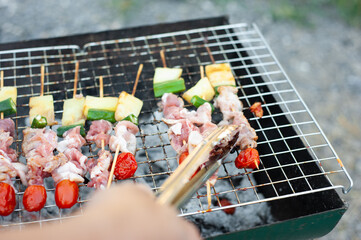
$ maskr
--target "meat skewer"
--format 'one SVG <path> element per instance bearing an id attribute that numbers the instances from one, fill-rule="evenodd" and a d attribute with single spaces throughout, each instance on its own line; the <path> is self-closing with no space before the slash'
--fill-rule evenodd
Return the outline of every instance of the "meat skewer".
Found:
<path id="1" fill-rule="evenodd" d="M 135 135 L 140 131 L 137 126 L 133 121 L 128 121 L 127 117 L 122 120 L 118 122 L 115 128 L 115 135 L 111 136 L 109 146 L 112 151 L 115 151 L 114 159 L 108 179 L 107 188 L 109 188 L 111 184 L 113 177 L 115 171 L 116 173 L 116 179 L 125 179 L 133 176 L 137 168 L 137 164 L 134 156 L 136 148 L 136 139 Z M 134 97 L 141 73 L 143 68 L 143 64 L 140 64 L 137 74 L 133 89 L 132 94 L 128 96 L 126 92 L 121 92 L 119 99 L 123 95 L 132 100 L 134 104 L 130 104 L 138 107 L 136 114 L 139 114 L 143 105 L 142 101 Z M 126 111 L 126 107 L 123 106 L 128 104 L 127 103 L 119 102 L 117 109 L 120 112 L 124 111 L 125 113 L 119 115 L 125 116 L 132 112 Z M 121 150 L 122 154 L 118 156 L 118 155 Z M 123 168 L 127 168 L 127 170 L 121 169 Z"/>
<path id="2" fill-rule="evenodd" d="M 27 160 L 27 165 L 29 170 L 27 174 L 28 186 L 23 195 L 23 204 L 25 209 L 30 212 L 34 211 L 38 211 L 43 208 L 46 202 L 47 194 L 44 185 L 44 178 L 50 177 L 52 172 L 67 161 L 66 157 L 62 152 L 55 156 L 53 152 L 57 146 L 57 136 L 55 132 L 49 129 L 46 129 L 42 122 L 36 122 L 36 118 L 35 117 L 32 126 L 37 128 L 33 128 L 27 127 L 23 132 L 24 137 L 22 147 L 22 151 Z M 51 100 L 43 97 L 44 71 L 44 67 L 42 64 L 41 69 L 41 96 L 30 99 L 31 104 L 30 115 L 35 116 L 47 116 L 47 122 L 49 125 L 49 118 L 51 124 L 54 124 L 54 117 L 52 97 L 50 94 Z M 48 101 L 46 104 L 48 108 L 44 109 L 43 108 L 44 103 L 38 102 L 43 100 Z M 44 112 L 47 109 L 53 112 Z"/>
<path id="3" fill-rule="evenodd" d="M 0 128 L 0 216 L 7 216 L 11 214 L 14 210 L 16 206 L 16 198 L 15 193 L 16 191 L 11 180 L 14 177 L 19 176 L 21 181 L 26 185 L 27 184 L 25 175 L 27 171 L 27 166 L 17 161 L 17 154 L 15 150 L 9 147 L 13 143 L 13 139 L 15 132 L 15 126 L 14 122 L 10 119 L 4 119 L 4 113 L 5 112 L 1 111 Z M 2 70 L 1 72 L 0 91 L 4 90 L 4 74 Z M 15 102 L 16 100 L 16 88 L 14 88 L 15 92 Z"/>
<path id="4" fill-rule="evenodd" d="M 73 99 L 69 99 L 64 102 L 63 124 L 72 124 L 77 123 L 79 124 L 64 126 L 70 128 L 61 135 L 64 139 L 58 143 L 57 150 L 66 156 L 66 161 L 52 172 L 52 176 L 56 185 L 55 194 L 55 199 L 56 205 L 60 208 L 70 208 L 77 202 L 79 191 L 78 184 L 84 182 L 84 176 L 86 172 L 86 165 L 87 157 L 81 153 L 81 148 L 87 141 L 80 135 L 85 121 L 83 114 L 84 97 L 76 95 L 77 87 L 79 63 L 76 61 L 75 70 Z M 64 119 L 72 119 L 71 123 L 64 121 Z M 72 115 L 68 113 L 70 108 L 73 108 Z"/>
<path id="5" fill-rule="evenodd" d="M 101 149 L 98 153 L 98 160 L 90 159 L 87 164 L 87 167 L 89 171 L 91 180 L 87 185 L 90 187 L 94 187 L 97 189 L 104 189 L 108 178 L 109 172 L 108 170 L 110 165 L 113 160 L 111 153 L 107 150 L 105 150 L 105 146 L 109 144 L 110 134 L 112 129 L 112 125 L 109 121 L 101 119 L 103 120 L 97 120 L 92 122 L 90 129 L 86 137 L 88 141 L 94 141 L 97 147 L 101 147 Z M 104 93 L 103 92 L 103 78 L 101 75 L 99 78 L 100 87 L 99 92 L 100 90 L 100 98 L 103 98 Z"/>

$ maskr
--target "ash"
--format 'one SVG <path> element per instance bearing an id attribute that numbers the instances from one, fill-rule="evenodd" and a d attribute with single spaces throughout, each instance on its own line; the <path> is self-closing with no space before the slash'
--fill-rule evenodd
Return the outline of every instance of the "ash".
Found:
<path id="1" fill-rule="evenodd" d="M 222 234 L 233 232 L 240 231 L 273 222 L 270 206 L 265 202 L 261 203 L 255 204 L 237 207 L 233 215 L 229 215 L 221 210 L 188 216 L 185 218 L 197 225 L 201 233 L 203 238 L 211 237 Z M 238 197 L 241 203 L 243 203 L 255 200 L 253 189 L 247 189 L 249 190 L 239 192 Z M 185 207 L 186 211 L 193 212 L 199 210 L 199 205 L 188 203 Z M 225 191 L 230 188 L 226 184 L 216 185 L 217 192 Z M 226 198 L 233 203 L 238 203 L 234 194 L 233 195 L 233 199 L 229 193 Z M 245 187 L 249 186 L 246 179 L 242 180 L 241 187 Z M 207 198 L 201 198 L 202 205 L 207 207 Z M 212 207 L 218 207 L 216 201 L 212 201 Z M 258 193 L 259 198 L 263 197 L 262 193 Z"/>

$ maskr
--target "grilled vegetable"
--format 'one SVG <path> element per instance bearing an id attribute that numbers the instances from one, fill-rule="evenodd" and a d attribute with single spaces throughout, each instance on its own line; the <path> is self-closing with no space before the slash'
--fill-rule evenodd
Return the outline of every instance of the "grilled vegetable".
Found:
<path id="1" fill-rule="evenodd" d="M 213 106 L 214 105 L 208 102 L 196 95 L 192 97 L 191 102 L 194 106 L 198 108 L 199 107 L 205 103 L 209 103 L 212 109 L 212 113 L 215 109 L 215 107 Z"/>
<path id="2" fill-rule="evenodd" d="M 77 201 L 79 193 L 79 189 L 77 184 L 74 182 L 67 179 L 60 181 L 56 186 L 55 195 L 55 199 L 56 205 L 60 208 L 64 209 L 67 208 L 71 208 Z"/>
<path id="3" fill-rule="evenodd" d="M 17 113 L 16 112 L 16 106 L 13 100 L 9 96 L 9 98 L 0 102 L 0 112 L 3 112 L 5 117 L 9 115 Z"/>
<path id="4" fill-rule="evenodd" d="M 64 126 L 58 128 L 57 131 L 57 136 L 62 137 L 63 137 L 63 134 L 67 131 L 75 127 L 80 126 L 80 134 L 84 137 L 86 136 L 84 126 L 81 124 L 76 124 L 72 125 Z"/>
<path id="5" fill-rule="evenodd" d="M 133 114 L 128 115 L 126 118 L 125 118 L 120 121 L 129 121 L 136 125 L 139 125 L 138 117 Z"/>
<path id="6" fill-rule="evenodd" d="M 185 90 L 185 86 L 184 79 L 182 78 L 178 79 L 169 81 L 166 81 L 159 83 L 153 85 L 154 91 L 154 95 L 155 97 L 159 97 L 163 96 L 164 93 L 175 93 L 180 92 Z"/>
<path id="7" fill-rule="evenodd" d="M 117 107 L 118 99 L 115 97 L 104 97 L 102 98 L 98 97 L 88 96 L 85 98 L 84 111 L 84 116 L 87 117 L 89 108 L 90 109 L 98 109 L 111 111 L 115 112 Z"/>
<path id="8" fill-rule="evenodd" d="M 0 101 L 7 100 L 5 99 L 11 98 L 15 104 L 16 106 L 17 100 L 17 88 L 15 87 L 4 87 L 0 89 Z"/>
<path id="9" fill-rule="evenodd" d="M 127 179 L 133 176 L 136 171 L 138 166 L 134 156 L 131 152 L 120 153 L 116 160 L 115 170 L 114 171 L 114 176 L 117 178 L 115 179 L 122 180 Z"/>
<path id="10" fill-rule="evenodd" d="M 96 120 L 106 120 L 112 123 L 114 123 L 116 122 L 115 117 L 115 113 L 112 111 L 105 110 L 93 109 L 89 109 L 88 111 L 87 120 L 95 121 Z"/>
<path id="11" fill-rule="evenodd" d="M 78 98 L 78 96 L 74 98 L 65 100 L 64 102 L 64 106 L 63 108 L 64 110 L 62 118 L 62 125 L 65 126 L 76 124 L 80 124 L 84 125 L 85 123 L 85 119 L 86 119 L 83 112 L 85 100 L 85 98 L 80 95 Z"/>
<path id="12" fill-rule="evenodd" d="M 44 117 L 40 115 L 36 115 L 33 120 L 31 126 L 31 128 L 43 128 L 47 126 L 47 119 Z"/>
<path id="13" fill-rule="evenodd" d="M 12 186 L 4 182 L 0 182 L 0 216 L 7 216 L 11 214 L 14 210 L 16 206 L 16 199 L 15 192 Z"/>
<path id="14" fill-rule="evenodd" d="M 217 64 L 207 65 L 205 69 L 206 69 L 206 74 L 211 84 L 214 88 L 218 86 L 230 85 L 231 86 L 236 86 L 235 80 L 233 75 L 231 71 L 230 65 L 227 63 L 223 63 L 221 64 Z"/>
<path id="15" fill-rule="evenodd" d="M 153 80 L 153 85 L 154 93 L 155 97 L 160 97 L 165 93 L 174 93 L 178 92 L 186 90 L 185 89 L 184 81 L 181 77 L 180 79 L 182 73 L 182 69 L 178 68 L 156 68 Z"/>
<path id="16" fill-rule="evenodd" d="M 47 196 L 46 191 L 44 186 L 36 185 L 30 185 L 25 191 L 23 197 L 23 204 L 25 209 L 30 212 L 37 211 L 41 210 L 44 206 L 46 202 Z"/>
<path id="17" fill-rule="evenodd" d="M 182 73 L 182 69 L 178 68 L 156 68 L 153 80 L 153 84 L 169 81 L 174 80 L 176 80 L 180 78 Z"/>
<path id="18" fill-rule="evenodd" d="M 34 118 L 38 115 L 40 115 L 46 118 L 48 126 L 49 125 L 53 125 L 57 123 L 54 120 L 54 111 L 53 96 L 51 95 L 44 95 L 46 96 L 42 96 L 34 97 L 30 98 L 29 104 L 30 110 L 29 114 L 30 119 L 30 123 L 32 123 Z"/>
<path id="19" fill-rule="evenodd" d="M 203 77 L 205 78 L 200 79 L 195 86 L 185 92 L 182 96 L 187 102 L 191 103 L 191 101 L 192 97 L 196 95 L 206 101 L 211 101 L 213 98 L 215 94 L 215 92 L 207 77 Z"/>
<path id="20" fill-rule="evenodd" d="M 115 114 L 115 120 L 119 121 L 123 119 L 132 114 L 136 117 L 139 116 L 140 113 L 143 105 L 143 101 L 124 91 L 119 95 L 117 108 Z"/>
<path id="21" fill-rule="evenodd" d="M 260 159 L 259 154 L 257 150 L 252 148 L 248 148 L 246 149 L 241 151 L 237 157 L 235 161 L 235 166 L 240 169 L 243 168 L 248 168 L 255 169 L 259 167 L 260 163 Z"/>

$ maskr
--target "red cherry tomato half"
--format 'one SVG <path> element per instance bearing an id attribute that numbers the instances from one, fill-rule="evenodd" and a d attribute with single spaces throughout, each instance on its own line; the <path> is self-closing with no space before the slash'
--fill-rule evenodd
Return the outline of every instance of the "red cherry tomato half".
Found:
<path id="1" fill-rule="evenodd" d="M 242 151 L 241 151 L 235 161 L 235 166 L 240 169 L 243 168 L 249 168 L 254 169 L 259 167 L 260 161 L 259 154 L 257 150 L 252 148 L 248 148 Z"/>
<path id="2" fill-rule="evenodd" d="M 121 180 L 127 179 L 133 176 L 137 169 L 137 163 L 133 154 L 128 152 L 129 153 L 122 153 L 118 156 L 117 161 L 115 167 L 114 174 L 116 178 L 116 179 Z"/>
<path id="3" fill-rule="evenodd" d="M 44 206 L 46 202 L 47 196 L 44 186 L 36 185 L 30 185 L 25 191 L 23 197 L 23 204 L 25 209 L 30 212 L 37 211 L 41 210 Z"/>
<path id="4" fill-rule="evenodd" d="M 67 179 L 63 180 L 57 184 L 55 192 L 55 199 L 56 205 L 60 208 L 71 208 L 75 203 L 76 205 L 77 201 L 79 194 L 79 189 L 77 183 L 74 182 Z"/>
<path id="5" fill-rule="evenodd" d="M 180 165 L 186 158 L 187 158 L 189 154 L 188 151 L 184 151 L 186 152 L 183 152 L 180 156 L 178 161 Z"/>
<path id="6" fill-rule="evenodd" d="M 179 156 L 179 160 L 178 161 L 180 165 L 189 155 L 189 153 L 190 152 L 186 151 L 184 152 Z M 199 167 L 194 173 L 191 177 L 190 179 L 192 179 L 201 169 L 201 167 Z"/>
<path id="7" fill-rule="evenodd" d="M 3 216 L 7 216 L 11 214 L 14 210 L 16 206 L 16 201 L 15 192 L 12 186 L 6 183 L 2 182 L 0 182 L 0 215 Z"/>
<path id="8" fill-rule="evenodd" d="M 225 207 L 228 206 L 232 205 L 232 204 L 229 200 L 224 198 L 225 199 L 221 199 L 220 202 L 219 206 Z M 229 215 L 233 215 L 234 214 L 236 209 L 234 208 L 230 208 L 226 209 L 222 209 L 225 213 Z"/>

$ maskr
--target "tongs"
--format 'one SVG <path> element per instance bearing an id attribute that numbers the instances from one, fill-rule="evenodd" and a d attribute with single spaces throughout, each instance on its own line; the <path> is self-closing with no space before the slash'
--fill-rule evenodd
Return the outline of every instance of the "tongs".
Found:
<path id="1" fill-rule="evenodd" d="M 239 126 L 233 125 L 221 126 L 215 130 L 197 146 L 162 185 L 158 192 L 158 201 L 159 203 L 173 206 L 177 208 L 181 207 L 216 171 L 220 166 L 235 144 L 239 134 L 237 130 Z M 205 165 L 192 177 L 192 176 L 201 165 Z"/>

